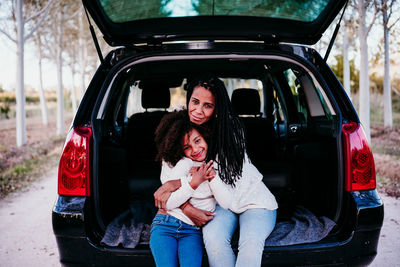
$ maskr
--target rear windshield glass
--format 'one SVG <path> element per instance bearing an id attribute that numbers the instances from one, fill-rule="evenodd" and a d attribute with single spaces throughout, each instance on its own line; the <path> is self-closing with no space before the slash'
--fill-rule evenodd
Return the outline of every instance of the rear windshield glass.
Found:
<path id="1" fill-rule="evenodd" d="M 173 87 L 169 88 L 171 100 L 170 101 L 170 105 L 168 109 L 160 108 L 152 108 L 148 110 L 142 107 L 141 103 L 142 95 L 142 90 L 140 87 L 140 81 L 136 81 L 130 86 L 129 91 L 126 113 L 125 117 L 128 118 L 134 114 L 149 111 L 164 110 L 169 111 L 178 110 L 186 107 L 186 91 L 184 88 L 187 82 L 185 78 L 182 84 L 177 87 Z M 260 98 L 260 109 L 259 111 L 261 115 L 264 108 L 263 86 L 261 81 L 256 79 L 249 79 L 227 78 L 221 78 L 222 82 L 223 81 L 228 92 L 229 97 L 232 98 L 233 91 L 239 88 L 246 89 L 255 89 L 258 91 Z"/>
<path id="2" fill-rule="evenodd" d="M 143 19 L 169 17 L 185 17 L 208 16 L 242 16 L 265 17 L 288 19 L 297 21 L 312 22 L 322 13 L 327 6 L 329 0 L 311 0 L 307 1 L 303 0 L 238 0 L 234 1 L 224 0 L 138 0 L 134 1 L 130 0 L 121 0 L 117 1 L 111 0 L 100 0 L 100 3 L 109 19 L 115 23 L 119 23 Z"/>

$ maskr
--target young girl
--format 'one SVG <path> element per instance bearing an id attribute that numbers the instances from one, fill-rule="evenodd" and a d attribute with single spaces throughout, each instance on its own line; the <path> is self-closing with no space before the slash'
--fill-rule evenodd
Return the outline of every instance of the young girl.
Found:
<path id="1" fill-rule="evenodd" d="M 212 161 L 206 164 L 204 163 L 208 150 L 208 145 L 204 137 L 208 134 L 201 127 L 191 124 L 187 116 L 187 111 L 178 111 L 164 116 L 157 129 L 155 140 L 158 151 L 157 159 L 162 160 L 161 182 L 164 183 L 172 179 L 180 178 L 182 186 L 170 195 L 165 210 L 160 208 L 152 223 L 150 242 L 150 247 L 157 266 L 178 266 L 178 261 L 180 266 L 201 266 L 203 251 L 203 243 L 201 231 L 182 211 L 180 206 L 188 200 L 194 207 L 208 211 L 211 217 L 215 208 L 215 200 L 206 181 L 214 177 L 215 172 L 212 166 Z"/>

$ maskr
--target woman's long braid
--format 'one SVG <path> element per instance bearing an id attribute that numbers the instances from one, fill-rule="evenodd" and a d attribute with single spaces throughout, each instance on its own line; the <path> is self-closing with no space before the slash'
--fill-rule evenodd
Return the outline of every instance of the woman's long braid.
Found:
<path id="1" fill-rule="evenodd" d="M 223 82 L 219 79 L 211 75 L 207 75 L 196 80 L 194 84 L 190 84 L 188 88 L 189 97 L 195 87 L 199 85 L 211 91 L 215 98 L 215 108 L 213 118 L 210 122 L 212 130 L 207 160 L 215 160 L 218 164 L 218 171 L 221 179 L 227 184 L 234 186 L 236 181 L 241 177 L 245 152 L 245 138 L 243 125 L 238 117 L 234 113 L 231 106 L 230 100 Z"/>

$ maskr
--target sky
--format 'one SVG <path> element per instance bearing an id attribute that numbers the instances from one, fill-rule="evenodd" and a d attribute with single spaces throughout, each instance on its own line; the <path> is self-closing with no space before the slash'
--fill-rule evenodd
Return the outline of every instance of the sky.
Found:
<path id="1" fill-rule="evenodd" d="M 0 86 L 7 90 L 11 90 L 15 89 L 16 79 L 16 44 L 10 41 L 5 36 L 1 36 L 0 41 Z M 29 85 L 33 87 L 38 87 L 39 80 L 38 77 L 38 58 L 36 57 L 35 48 L 30 42 L 27 42 L 25 49 L 25 60 L 24 62 L 25 66 L 25 70 L 24 74 L 25 78 L 25 84 Z M 47 61 L 46 60 L 43 64 L 44 87 L 47 88 L 54 87 L 55 89 L 56 83 L 56 75 L 55 68 L 54 64 Z M 68 76 L 68 73 L 64 74 Z"/>

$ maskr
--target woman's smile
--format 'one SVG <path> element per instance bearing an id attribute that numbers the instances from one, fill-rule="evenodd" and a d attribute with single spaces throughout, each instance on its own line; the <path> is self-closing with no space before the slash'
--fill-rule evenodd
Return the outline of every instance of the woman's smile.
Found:
<path id="1" fill-rule="evenodd" d="M 192 119 L 195 121 L 200 121 L 204 119 L 202 118 L 197 116 L 192 113 Z"/>

